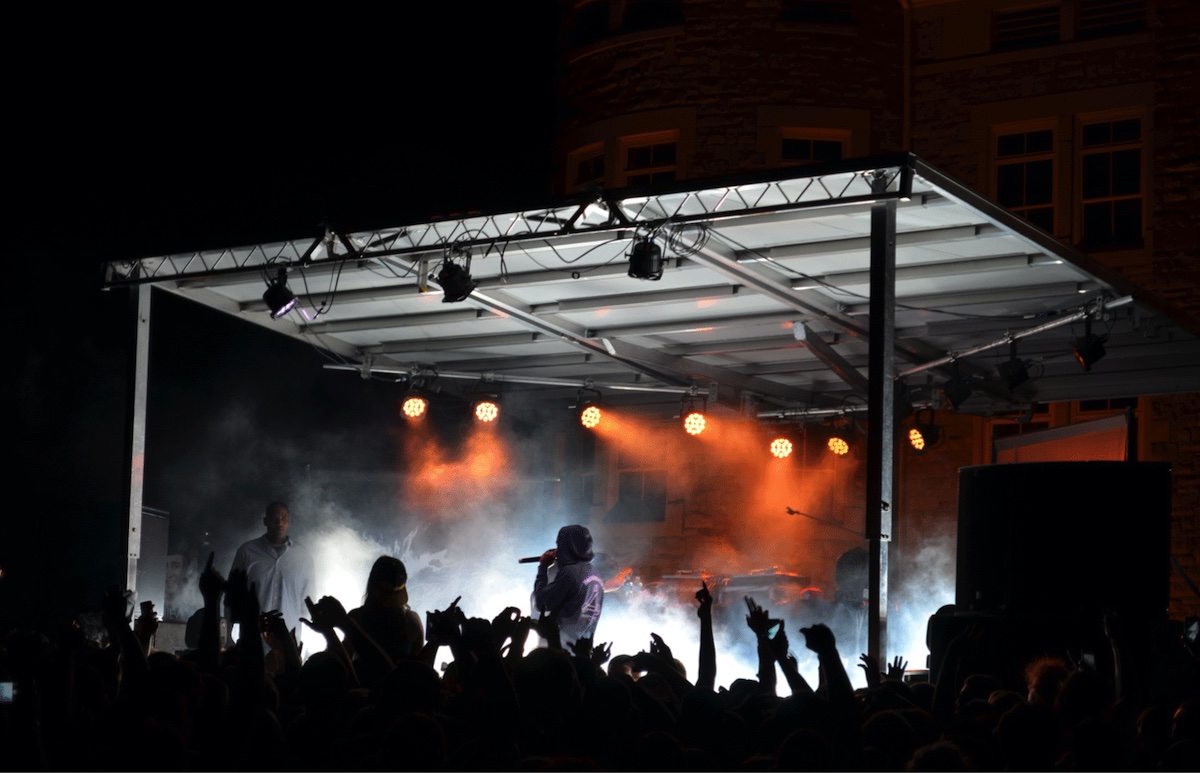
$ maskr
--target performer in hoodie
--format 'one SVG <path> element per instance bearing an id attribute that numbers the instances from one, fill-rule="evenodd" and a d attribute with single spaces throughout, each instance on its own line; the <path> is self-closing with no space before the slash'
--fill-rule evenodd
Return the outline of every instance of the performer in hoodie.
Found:
<path id="1" fill-rule="evenodd" d="M 547 550 L 540 558 L 532 599 L 533 606 L 538 612 L 555 618 L 558 622 L 562 647 L 568 650 L 581 637 L 593 637 L 602 609 L 604 594 L 604 580 L 593 567 L 592 537 L 588 529 L 581 525 L 566 525 L 559 530 L 555 549 Z M 553 581 L 549 581 L 549 566 L 556 564 L 556 573 Z"/>

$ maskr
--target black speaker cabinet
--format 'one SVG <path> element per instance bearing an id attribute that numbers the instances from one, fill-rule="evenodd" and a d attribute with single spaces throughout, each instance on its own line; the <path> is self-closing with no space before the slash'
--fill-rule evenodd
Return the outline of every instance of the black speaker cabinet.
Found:
<path id="1" fill-rule="evenodd" d="M 1095 461 L 1020 463 L 965 467 L 960 470 L 957 548 L 956 607 L 961 612 L 1049 617 L 1111 609 L 1126 622 L 1149 622 L 1165 619 L 1169 600 L 1171 475 L 1168 463 Z"/>

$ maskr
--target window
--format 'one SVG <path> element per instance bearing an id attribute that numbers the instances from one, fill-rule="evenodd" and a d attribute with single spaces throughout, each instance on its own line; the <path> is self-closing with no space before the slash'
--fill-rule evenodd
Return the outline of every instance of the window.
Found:
<path id="1" fill-rule="evenodd" d="M 590 185 L 603 185 L 605 181 L 605 159 L 603 143 L 594 143 L 569 153 L 568 159 L 569 189 L 574 190 L 581 190 Z"/>
<path id="2" fill-rule="evenodd" d="M 768 149 L 767 162 L 774 166 L 798 165 L 842 160 L 850 155 L 848 150 L 851 146 L 851 130 L 805 126 L 801 127 L 784 125 L 777 128 L 776 133 L 770 140 L 774 143 L 774 147 Z"/>
<path id="3" fill-rule="evenodd" d="M 998 203 L 1049 233 L 1054 234 L 1054 129 L 1041 127 L 1023 131 L 994 131 L 993 159 L 995 176 L 995 198 Z"/>
<path id="4" fill-rule="evenodd" d="M 1138 116 L 1114 120 L 1082 122 L 1080 132 L 1080 200 L 1082 211 L 1081 245 L 1091 248 L 1115 248 L 1141 246 L 1143 227 L 1142 162 L 1142 121 Z"/>
<path id="5" fill-rule="evenodd" d="M 854 18 L 851 0 L 784 0 L 780 16 L 781 21 L 794 21 L 825 24 L 848 25 L 854 24 Z"/>
<path id="6" fill-rule="evenodd" d="M 809 139 L 785 136 L 781 140 L 781 160 L 785 163 L 802 163 L 839 160 L 843 158 L 843 144 L 841 140 L 823 139 Z"/>
<path id="7" fill-rule="evenodd" d="M 1060 8 L 1056 4 L 996 13 L 993 19 L 993 34 L 992 51 L 999 52 L 1030 48 L 1054 44 L 1060 41 Z"/>
<path id="8" fill-rule="evenodd" d="M 675 182 L 677 175 L 677 149 L 678 133 L 673 131 L 622 138 L 621 144 L 621 155 L 623 162 L 620 185 L 630 187 L 644 187 Z"/>
<path id="9" fill-rule="evenodd" d="M 1147 29 L 1147 0 L 1081 0 L 1076 35 L 1078 39 L 1089 39 L 1140 32 Z"/>

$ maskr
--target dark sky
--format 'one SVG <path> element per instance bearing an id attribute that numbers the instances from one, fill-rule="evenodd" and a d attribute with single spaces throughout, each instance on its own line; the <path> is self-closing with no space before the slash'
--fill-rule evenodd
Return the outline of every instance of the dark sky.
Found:
<path id="1" fill-rule="evenodd" d="M 11 53 L 5 177 L 9 187 L 9 308 L 14 310 L 13 367 L 4 389 L 13 417 L 10 427 L 12 494 L 23 514 L 2 519 L 0 566 L 8 567 L 7 580 L 49 589 L 36 603 L 85 604 L 97 578 L 123 578 L 121 501 L 127 418 L 130 312 L 127 293 L 99 291 L 103 261 L 320 235 L 326 222 L 345 230 L 402 224 L 470 210 L 506 210 L 548 198 L 553 124 L 553 3 L 510 3 L 429 5 L 409 19 L 313 18 L 252 24 L 240 19 L 176 19 L 160 29 L 151 18 L 76 18 L 49 39 L 36 23 Z M 341 420 L 367 423 L 391 399 L 376 386 L 322 371 L 319 353 L 177 299 L 160 297 L 156 302 L 146 504 L 163 506 L 188 459 L 183 447 L 206 412 L 242 399 L 264 424 L 311 427 L 311 442 Z"/>

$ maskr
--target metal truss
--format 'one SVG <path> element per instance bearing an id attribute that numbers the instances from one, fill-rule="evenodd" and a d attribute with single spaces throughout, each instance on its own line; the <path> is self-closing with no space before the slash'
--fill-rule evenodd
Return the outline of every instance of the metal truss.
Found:
<path id="1" fill-rule="evenodd" d="M 907 200 L 912 193 L 913 161 L 906 153 L 848 167 L 842 164 L 805 167 L 806 176 L 795 176 L 794 170 L 785 170 L 778 179 L 757 179 L 710 185 L 704 189 L 654 193 L 618 192 L 555 206 L 502 214 L 484 215 L 341 235 L 329 233 L 310 240 L 296 240 L 107 263 L 104 278 L 107 287 L 236 274 L 280 264 L 315 264 L 352 258 L 365 260 L 452 250 L 481 249 L 483 257 L 512 243 L 639 228 L 647 229 L 799 209 L 867 203 L 884 199 Z"/>

